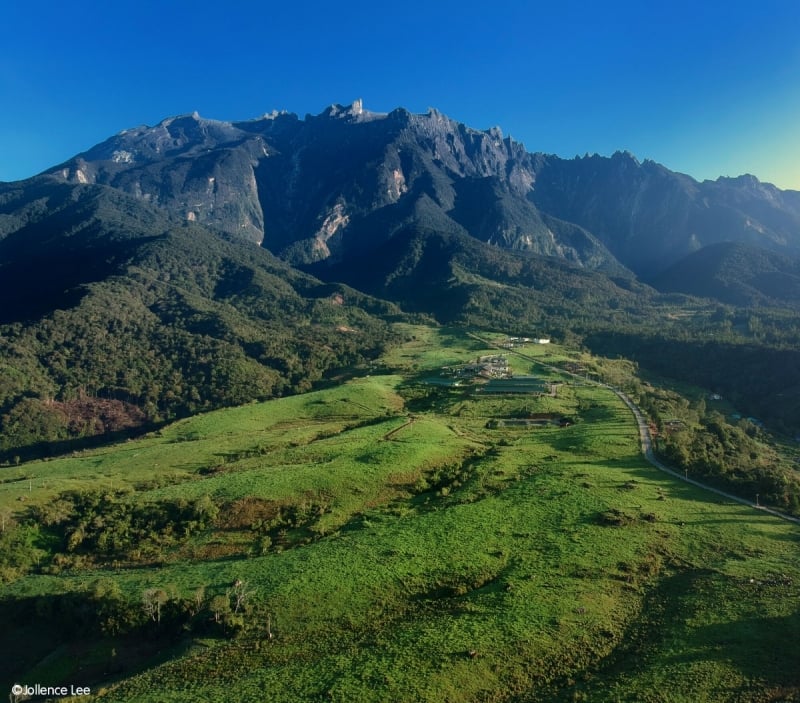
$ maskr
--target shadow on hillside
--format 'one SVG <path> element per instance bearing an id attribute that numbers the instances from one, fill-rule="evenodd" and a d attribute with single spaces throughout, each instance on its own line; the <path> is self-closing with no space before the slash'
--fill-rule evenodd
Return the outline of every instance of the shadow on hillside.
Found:
<path id="1" fill-rule="evenodd" d="M 669 691 L 664 692 L 675 699 L 690 700 L 701 690 L 705 682 L 697 677 L 707 664 L 717 663 L 738 672 L 742 679 L 732 678 L 732 688 L 725 693 L 733 700 L 757 700 L 780 700 L 795 700 L 800 686 L 800 647 L 796 634 L 800 628 L 800 611 L 781 617 L 747 618 L 694 627 L 686 619 L 690 611 L 713 607 L 716 574 L 708 570 L 689 570 L 665 576 L 647 594 L 638 615 L 626 625 L 621 640 L 608 655 L 589 668 L 592 674 L 585 677 L 586 683 L 576 684 L 574 679 L 555 682 L 552 699 L 571 700 L 605 700 L 609 683 L 626 679 L 648 678 L 653 666 L 673 672 Z M 744 586 L 729 582 L 725 585 L 726 599 L 740 601 L 749 597 Z M 784 697 L 761 697 L 767 688 L 791 688 L 791 694 Z M 665 644 L 675 654 L 661 656 Z"/>
<path id="2" fill-rule="evenodd" d="M 439 335 L 443 346 L 475 352 L 487 352 L 487 345 L 480 341 L 468 336 L 462 328 L 446 326 L 439 329 Z"/>
<path id="3" fill-rule="evenodd" d="M 87 590 L 68 593 L 53 593 L 21 598 L 10 598 L 0 601 L 0 615 L 3 619 L 6 636 L 0 643 L 0 685 L 9 690 L 16 679 L 25 677 L 28 671 L 38 671 L 41 661 L 56 662 L 59 666 L 42 669 L 54 678 L 40 683 L 49 686 L 73 683 L 76 679 L 93 689 L 158 665 L 167 659 L 185 652 L 191 643 L 186 615 L 170 604 L 164 610 L 158 626 L 140 617 L 141 603 L 136 599 L 94 599 Z M 120 622 L 136 622 L 127 633 L 110 636 L 102 630 L 104 620 L 111 622 L 116 616 Z M 219 636 L 209 621 L 196 617 L 192 623 L 194 635 Z"/>
<path id="4" fill-rule="evenodd" d="M 56 310 L 68 310 L 78 305 L 88 292 L 87 284 L 104 280 L 121 271 L 124 265 L 151 237 L 122 241 L 102 236 L 96 231 L 97 227 L 73 236 L 50 240 L 40 246 L 35 246 L 38 232 L 29 232 L 26 227 L 10 236 L 0 244 L 0 253 L 6 261 L 0 266 L 0 323 L 5 324 L 37 319 Z M 26 240 L 30 234 L 34 241 Z"/>
<path id="5" fill-rule="evenodd" d="M 42 441 L 14 448 L 0 454 L 0 462 L 5 462 L 8 466 L 0 468 L 0 473 L 5 468 L 24 462 L 59 457 L 79 451 L 116 443 L 129 439 L 134 439 L 159 429 L 175 421 L 174 418 L 168 422 L 148 423 L 133 428 L 100 434 L 88 437 L 83 437 L 52 441 Z"/>
<path id="6" fill-rule="evenodd" d="M 796 611 L 790 615 L 781 617 L 753 618 L 703 626 L 692 635 L 692 640 L 697 643 L 670 658 L 669 663 L 687 670 L 698 662 L 711 661 L 732 665 L 747 678 L 764 682 L 768 685 L 800 687 L 800 642 L 797 637 L 800 626 L 800 612 Z"/>

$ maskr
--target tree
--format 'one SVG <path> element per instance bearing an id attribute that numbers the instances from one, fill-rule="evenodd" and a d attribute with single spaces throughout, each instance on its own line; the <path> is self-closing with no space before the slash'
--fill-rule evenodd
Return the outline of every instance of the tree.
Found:
<path id="1" fill-rule="evenodd" d="M 0 509 L 0 533 L 4 533 L 6 531 L 6 527 L 11 525 L 12 512 L 9 508 Z"/>
<path id="2" fill-rule="evenodd" d="M 168 595 L 163 589 L 153 588 L 149 588 L 144 591 L 142 595 L 142 606 L 145 613 L 152 621 L 160 624 L 162 607 L 168 600 Z"/>
<path id="3" fill-rule="evenodd" d="M 214 616 L 214 619 L 217 624 L 225 624 L 230 614 L 230 598 L 226 595 L 218 595 L 213 597 L 210 603 L 210 609 Z"/>
<path id="4" fill-rule="evenodd" d="M 191 607 L 191 615 L 194 616 L 202 610 L 206 597 L 206 590 L 205 586 L 201 585 L 195 591 L 193 595 Z"/>
<path id="5" fill-rule="evenodd" d="M 134 625 L 137 619 L 134 610 L 129 605 L 117 582 L 108 578 L 96 579 L 90 586 L 88 594 L 96 613 L 100 629 L 103 633 L 115 635 L 128 629 Z"/>
<path id="6" fill-rule="evenodd" d="M 248 589 L 248 585 L 246 581 L 238 579 L 233 583 L 229 593 L 233 601 L 233 612 L 238 613 L 245 605 L 251 596 L 255 593 L 255 589 Z"/>

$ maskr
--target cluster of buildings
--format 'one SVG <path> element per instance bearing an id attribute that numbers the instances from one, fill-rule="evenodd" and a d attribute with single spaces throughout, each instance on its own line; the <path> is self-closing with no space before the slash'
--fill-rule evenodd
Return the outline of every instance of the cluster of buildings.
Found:
<path id="1" fill-rule="evenodd" d="M 506 357 L 502 355 L 487 355 L 478 357 L 476 361 L 454 367 L 444 367 L 442 370 L 442 376 L 450 376 L 458 378 L 480 378 L 489 379 L 512 378 L 512 373 L 511 368 Z"/>
<path id="2" fill-rule="evenodd" d="M 512 349 L 517 346 L 521 346 L 528 343 L 539 344 L 550 344 L 550 338 L 539 338 L 517 337 L 509 337 L 500 345 L 506 349 Z"/>

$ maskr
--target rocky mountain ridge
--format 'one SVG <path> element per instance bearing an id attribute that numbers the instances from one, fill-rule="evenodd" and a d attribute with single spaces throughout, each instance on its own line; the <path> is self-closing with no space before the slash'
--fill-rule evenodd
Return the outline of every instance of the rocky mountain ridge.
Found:
<path id="1" fill-rule="evenodd" d="M 782 190 L 749 176 L 700 182 L 648 160 L 641 162 L 627 152 L 570 159 L 530 151 L 497 128 L 480 131 L 453 120 L 434 109 L 418 115 L 401 108 L 388 113 L 369 112 L 359 99 L 349 106 L 333 105 L 316 116 L 274 112 L 252 121 L 225 122 L 203 119 L 197 113 L 166 119 L 155 126 L 126 130 L 48 172 L 50 177 L 69 182 L 107 184 L 188 221 L 201 223 L 256 243 L 298 266 L 323 261 L 334 265 L 375 251 L 396 234 L 429 230 L 464 233 L 493 246 L 559 258 L 585 269 L 650 277 L 708 245 L 731 240 L 794 257 L 800 256 L 800 192 Z"/>

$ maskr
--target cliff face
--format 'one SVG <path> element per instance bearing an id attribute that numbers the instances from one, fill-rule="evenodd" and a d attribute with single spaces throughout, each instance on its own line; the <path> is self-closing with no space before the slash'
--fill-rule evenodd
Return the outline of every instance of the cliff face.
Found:
<path id="1" fill-rule="evenodd" d="M 164 120 L 154 127 L 142 127 L 125 131 L 49 172 L 53 177 L 71 182 L 107 184 L 187 220 L 204 224 L 261 244 L 293 263 L 334 262 L 373 249 L 402 229 L 434 227 L 466 232 L 483 241 L 505 247 L 562 257 L 582 266 L 619 268 L 611 255 L 588 231 L 540 213 L 529 197 L 536 180 L 536 169 L 543 159 L 494 129 L 483 132 L 468 128 L 433 110 L 419 116 L 402 109 L 385 114 L 367 112 L 358 100 L 351 107 L 333 106 L 319 115 L 301 118 L 280 112 L 247 122 L 228 123 L 202 119 L 197 114 Z"/>
<path id="2" fill-rule="evenodd" d="M 127 130 L 48 172 L 61 181 L 106 184 L 187 219 L 260 244 L 295 265 L 324 261 L 334 264 L 373 251 L 400 232 L 461 232 L 495 246 L 561 258 L 580 267 L 618 273 L 629 269 L 639 275 L 651 275 L 707 245 L 722 241 L 736 241 L 793 255 L 800 254 L 800 193 L 783 191 L 750 177 L 699 182 L 650 161 L 641 163 L 628 153 L 568 160 L 529 151 L 496 128 L 478 132 L 433 110 L 417 115 L 400 108 L 389 113 L 372 113 L 359 100 L 349 106 L 333 105 L 317 116 L 275 113 L 250 121 L 229 123 L 203 119 L 196 114 L 168 119 L 155 126 Z"/>
<path id="3" fill-rule="evenodd" d="M 761 184 L 753 175 L 698 182 L 686 175 L 673 172 L 652 161 L 639 162 L 630 154 L 618 152 L 610 158 L 595 156 L 570 160 L 547 157 L 539 173 L 532 199 L 540 209 L 585 227 L 609 248 L 620 261 L 640 275 L 656 274 L 680 259 L 709 245 L 729 241 L 800 256 L 800 192 L 780 190 L 770 184 Z"/>
<path id="4" fill-rule="evenodd" d="M 256 242 L 262 242 L 264 225 L 254 173 L 258 163 L 269 153 L 263 139 L 248 134 L 229 123 L 205 120 L 195 115 L 166 119 L 154 127 L 141 127 L 124 131 L 48 173 L 70 182 L 109 185 L 148 203 L 167 210 L 188 221 L 200 222 Z"/>

